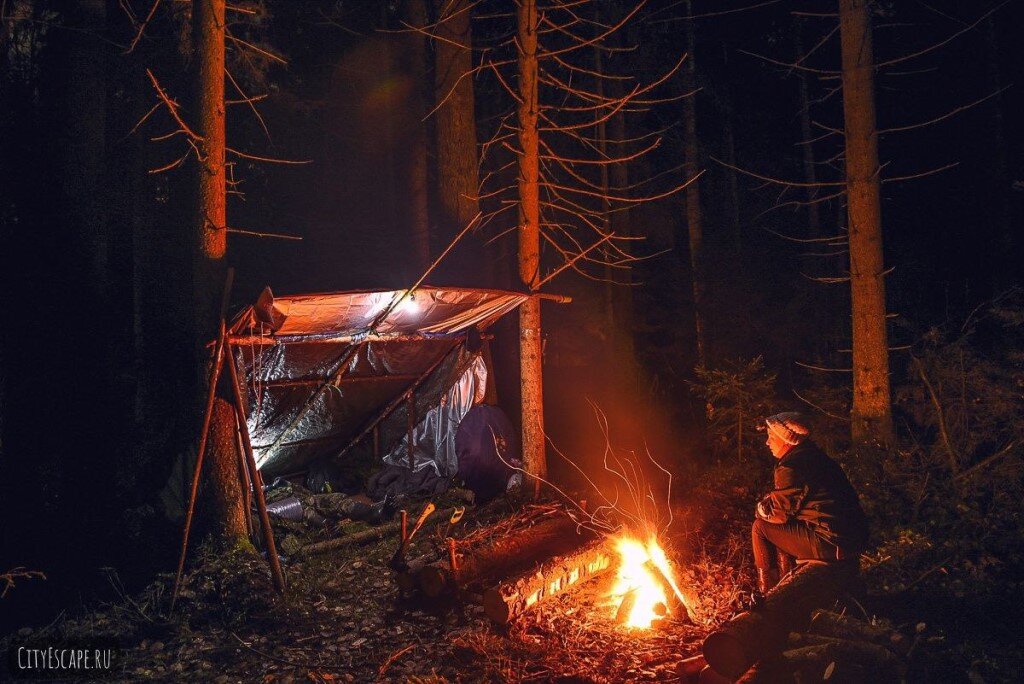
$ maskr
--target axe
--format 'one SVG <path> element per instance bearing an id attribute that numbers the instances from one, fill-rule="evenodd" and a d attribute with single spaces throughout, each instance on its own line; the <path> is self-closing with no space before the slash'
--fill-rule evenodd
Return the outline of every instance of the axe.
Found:
<path id="1" fill-rule="evenodd" d="M 399 546 L 389 563 L 389 567 L 398 571 L 404 570 L 407 566 L 405 559 L 405 552 L 408 544 L 416 533 L 422 526 L 430 515 L 437 509 L 433 502 L 428 502 L 424 508 L 408 536 L 401 539 Z"/>

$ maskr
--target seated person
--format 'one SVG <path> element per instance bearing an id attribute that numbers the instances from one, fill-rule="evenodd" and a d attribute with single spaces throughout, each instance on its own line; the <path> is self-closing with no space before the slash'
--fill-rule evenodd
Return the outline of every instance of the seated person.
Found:
<path id="1" fill-rule="evenodd" d="M 774 489 L 756 504 L 756 518 L 752 528 L 753 553 L 758 575 L 758 589 L 762 594 L 773 588 L 780 578 L 779 567 L 790 558 L 831 562 L 857 559 L 866 546 L 868 535 L 867 521 L 859 502 L 857 494 L 840 466 L 823 452 L 809 437 L 810 430 L 805 417 L 798 413 L 778 413 L 766 419 L 768 448 L 777 460 L 774 470 Z"/>

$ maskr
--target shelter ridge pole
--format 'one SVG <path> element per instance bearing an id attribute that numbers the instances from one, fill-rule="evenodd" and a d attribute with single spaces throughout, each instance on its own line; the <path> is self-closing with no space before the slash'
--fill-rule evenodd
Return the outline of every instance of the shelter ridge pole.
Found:
<path id="1" fill-rule="evenodd" d="M 234 357 L 230 352 L 232 346 L 228 345 L 228 368 L 233 393 L 235 414 L 239 431 L 241 435 L 246 459 L 251 478 L 256 485 L 254 490 L 267 556 L 275 586 L 279 594 L 285 594 L 285 583 L 271 528 L 261 481 L 256 465 L 244 411 L 238 373 Z"/>
<path id="2" fill-rule="evenodd" d="M 192 481 L 183 532 L 181 550 L 175 578 L 170 609 L 173 610 L 178 593 L 186 556 L 191 524 L 193 516 L 205 450 L 207 442 L 216 390 L 223 364 L 225 333 L 225 325 L 222 317 L 219 331 L 210 378 L 206 404 L 200 439 Z"/>

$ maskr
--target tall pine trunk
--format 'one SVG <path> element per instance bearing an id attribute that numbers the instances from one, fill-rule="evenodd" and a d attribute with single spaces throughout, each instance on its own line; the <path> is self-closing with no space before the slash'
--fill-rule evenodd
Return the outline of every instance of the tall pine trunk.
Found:
<path id="1" fill-rule="evenodd" d="M 686 214 L 694 307 L 695 339 L 698 365 L 706 366 L 706 354 L 704 296 L 705 286 L 703 268 L 703 219 L 700 201 L 700 188 L 698 180 L 691 180 L 685 191 Z M 687 53 L 684 68 L 684 88 L 689 95 L 683 99 L 684 172 L 687 179 L 694 179 L 700 170 L 699 146 L 697 135 L 696 88 L 695 45 L 696 41 L 694 23 L 692 19 L 686 22 Z M 687 0 L 684 5 L 687 16 L 692 16 L 691 1 Z"/>
<path id="2" fill-rule="evenodd" d="M 874 69 L 868 0 L 839 0 L 840 17 L 848 208 L 853 350 L 853 369 L 852 438 L 855 443 L 874 442 L 889 446 L 895 441 L 891 409 L 882 233 L 880 209 L 880 187 L 874 93 Z"/>
<path id="3" fill-rule="evenodd" d="M 427 77 L 427 60 L 426 43 L 423 33 L 412 31 L 405 35 L 404 66 L 412 76 L 412 90 L 410 94 L 410 106 L 413 116 L 413 124 L 406 170 L 408 188 L 410 195 L 410 230 L 413 271 L 412 278 L 417 279 L 428 267 L 431 260 L 428 185 L 427 142 L 427 125 L 423 121 L 426 114 L 424 85 Z M 412 26 L 426 26 L 428 22 L 425 0 L 407 0 L 403 9 L 406 20 Z"/>
<path id="4" fill-rule="evenodd" d="M 470 1 L 466 0 L 434 0 L 438 23 L 436 31 L 438 38 L 435 42 L 435 99 L 440 105 L 435 115 L 440 213 L 439 217 L 440 231 L 445 243 L 477 216 L 479 185 L 473 78 L 467 75 L 472 69 L 472 39 Z"/>
<path id="5" fill-rule="evenodd" d="M 537 292 L 540 280 L 540 216 L 539 167 L 537 26 L 538 20 L 536 0 L 521 0 L 518 9 L 518 53 L 520 103 L 518 107 L 519 139 L 519 276 L 527 292 Z M 543 404 L 541 316 L 539 298 L 531 297 L 520 308 L 520 347 L 523 461 L 525 471 L 532 479 L 534 497 L 539 494 L 541 479 L 546 477 L 546 461 Z"/>
<path id="6" fill-rule="evenodd" d="M 226 144 L 224 92 L 225 73 L 225 0 L 192 0 L 193 44 L 197 91 L 195 133 L 202 138 L 197 143 L 200 157 L 196 166 L 196 214 L 193 225 L 195 244 L 193 282 L 193 293 L 197 341 L 202 345 L 214 338 L 218 329 L 220 293 L 225 271 L 226 236 L 226 173 L 225 166 Z M 246 537 L 235 454 L 227 449 L 212 448 L 209 455 L 206 479 L 211 498 L 213 533 L 229 541 Z M 216 415 L 219 424 L 213 428 L 219 434 L 230 429 L 224 424 L 232 417 L 227 410 L 219 410 Z"/>

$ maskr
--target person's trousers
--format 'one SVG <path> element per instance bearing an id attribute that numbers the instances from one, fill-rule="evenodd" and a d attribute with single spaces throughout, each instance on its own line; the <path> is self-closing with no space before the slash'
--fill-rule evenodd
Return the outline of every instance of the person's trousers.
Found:
<path id="1" fill-rule="evenodd" d="M 752 525 L 752 544 L 755 566 L 760 569 L 771 569 L 777 567 L 778 553 L 784 553 L 794 557 L 798 560 L 806 559 L 832 561 L 837 560 L 837 547 L 817 535 L 806 523 L 798 520 L 791 520 L 783 524 L 770 523 L 758 518 Z"/>

